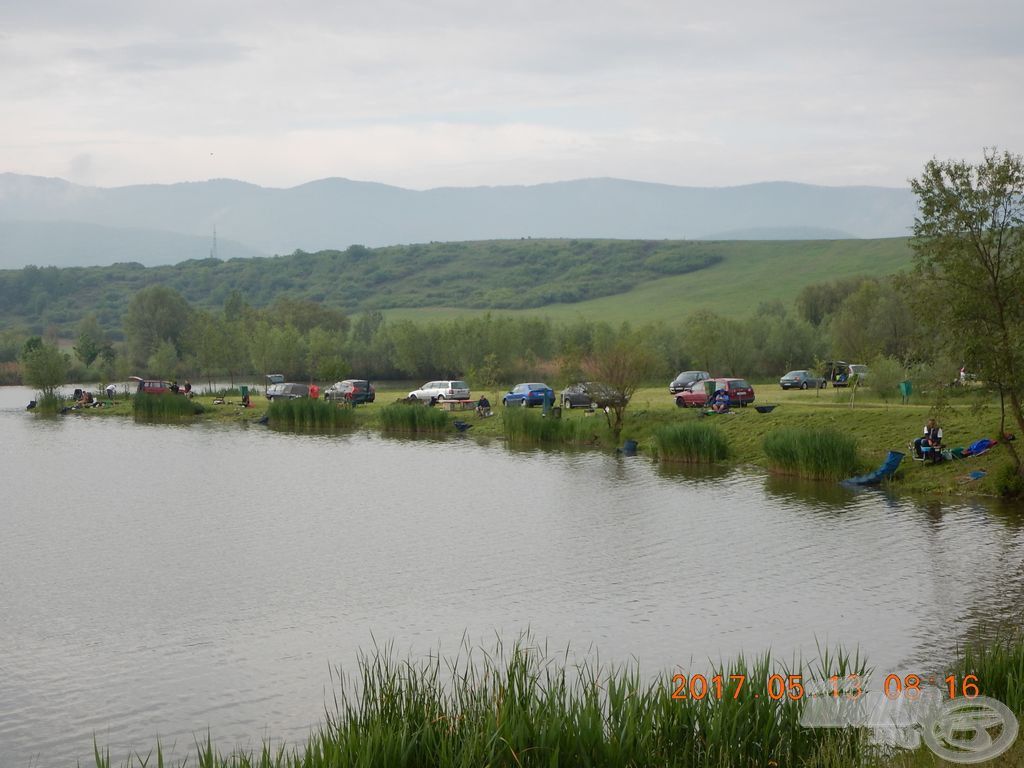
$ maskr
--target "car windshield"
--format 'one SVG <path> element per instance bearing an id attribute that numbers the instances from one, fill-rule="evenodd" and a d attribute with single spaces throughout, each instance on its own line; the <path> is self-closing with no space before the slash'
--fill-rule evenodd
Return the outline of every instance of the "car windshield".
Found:
<path id="1" fill-rule="evenodd" d="M 802 370 L 794 370 L 796 371 L 791 371 L 786 374 L 783 378 L 798 378 L 806 375 L 807 372 Z"/>
<path id="2" fill-rule="evenodd" d="M 450 383 L 452 389 L 468 389 L 468 384 L 463 381 L 454 381 Z"/>
<path id="3" fill-rule="evenodd" d="M 863 374 L 867 372 L 867 367 L 864 365 L 851 365 L 850 370 L 854 373 L 859 374 Z"/>
<path id="4" fill-rule="evenodd" d="M 545 389 L 547 388 L 547 385 L 542 383 L 532 383 L 528 385 L 528 388 L 532 390 Z"/>
<path id="5" fill-rule="evenodd" d="M 744 389 L 749 388 L 749 384 L 744 380 L 736 380 L 728 383 L 731 389 Z"/>

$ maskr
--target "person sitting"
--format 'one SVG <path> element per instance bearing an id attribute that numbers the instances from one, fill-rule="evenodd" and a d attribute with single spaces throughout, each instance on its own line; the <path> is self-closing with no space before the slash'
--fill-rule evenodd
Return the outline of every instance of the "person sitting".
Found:
<path id="1" fill-rule="evenodd" d="M 712 397 L 710 402 L 712 411 L 716 413 L 725 413 L 729 411 L 730 403 L 730 398 L 727 390 L 723 388 L 716 391 Z"/>
<path id="2" fill-rule="evenodd" d="M 482 396 L 477 403 L 476 410 L 477 415 L 483 418 L 492 416 L 491 405 L 486 396 Z"/>
<path id="3" fill-rule="evenodd" d="M 76 401 L 76 405 L 83 406 L 88 405 L 92 405 L 94 401 L 93 395 L 88 391 L 82 391 L 80 398 Z"/>
<path id="4" fill-rule="evenodd" d="M 938 461 L 941 455 L 941 446 L 943 435 L 942 429 L 937 424 L 937 420 L 929 417 L 923 430 L 923 435 L 914 441 L 914 448 L 915 458 L 922 460 L 929 458 L 934 462 Z"/>

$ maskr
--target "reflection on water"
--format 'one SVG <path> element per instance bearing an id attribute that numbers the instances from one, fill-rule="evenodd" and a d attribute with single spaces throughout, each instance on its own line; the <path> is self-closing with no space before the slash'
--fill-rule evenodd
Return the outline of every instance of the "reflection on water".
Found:
<path id="1" fill-rule="evenodd" d="M 527 628 L 554 647 L 596 647 L 610 663 L 637 657 L 647 672 L 768 649 L 814 657 L 816 643 L 859 645 L 877 669 L 916 671 L 950 656 L 957 642 L 1018 619 L 1024 593 L 1024 533 L 1020 508 L 951 500 L 936 504 L 729 469 L 657 466 L 646 459 L 597 452 L 515 451 L 465 438 L 420 439 L 364 433 L 296 435 L 233 425 L 134 425 L 129 419 L 74 417 L 45 421 L 23 412 L 27 391 L 0 390 L 4 505 L 0 509 L 0 754 L 17 766 L 39 753 L 43 764 L 88 761 L 94 733 L 116 753 L 161 739 L 185 744 L 207 727 L 224 748 L 266 737 L 302 739 L 330 699 L 330 666 L 352 667 L 358 649 L 394 639 L 400 651 L 456 650 L 463 636 L 490 646 L 495 636 L 515 637 Z"/>

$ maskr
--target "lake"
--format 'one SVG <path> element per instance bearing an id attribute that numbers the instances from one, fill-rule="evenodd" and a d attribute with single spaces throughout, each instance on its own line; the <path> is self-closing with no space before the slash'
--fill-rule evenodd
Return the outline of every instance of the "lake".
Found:
<path id="1" fill-rule="evenodd" d="M 352 670 L 359 650 L 392 642 L 401 656 L 456 651 L 464 638 L 487 647 L 528 630 L 551 648 L 598 649 L 603 662 L 638 662 L 652 678 L 683 665 L 704 672 L 714 660 L 772 649 L 784 658 L 816 656 L 816 644 L 858 646 L 879 673 L 940 672 L 959 642 L 1020 620 L 1024 599 L 1024 514 L 1019 507 L 963 500 L 927 501 L 773 478 L 756 471 L 666 469 L 648 460 L 591 452 L 513 451 L 500 441 L 399 439 L 363 432 L 333 436 L 284 435 L 259 427 L 141 425 L 118 417 L 39 418 L 25 412 L 30 390 L 0 387 L 0 523 L 0 763 L 6 766 L 91 764 L 93 736 L 119 763 L 132 747 L 146 753 L 158 737 L 179 756 L 208 730 L 221 749 L 273 740 L 302 741 L 332 703 L 336 667 Z"/>

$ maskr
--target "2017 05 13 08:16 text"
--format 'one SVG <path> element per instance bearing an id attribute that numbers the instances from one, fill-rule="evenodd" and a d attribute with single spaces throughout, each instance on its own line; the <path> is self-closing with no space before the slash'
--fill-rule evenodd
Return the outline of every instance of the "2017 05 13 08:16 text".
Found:
<path id="1" fill-rule="evenodd" d="M 857 700 L 864 694 L 867 681 L 859 674 L 834 675 L 824 680 L 808 681 L 806 686 L 802 674 L 773 674 L 767 677 L 763 691 L 754 684 L 747 686 L 747 674 L 716 674 L 710 677 L 702 674 L 687 675 L 675 674 L 672 679 L 672 700 L 702 700 L 706 698 L 717 700 L 727 698 L 738 699 L 744 695 L 763 696 L 774 701 L 792 700 L 796 701 L 806 698 L 827 697 Z M 936 685 L 935 676 L 889 674 L 884 679 L 883 694 L 890 699 L 904 698 L 912 700 L 919 696 L 924 684 Z M 945 683 L 944 693 L 951 699 L 961 696 L 967 699 L 974 699 L 981 693 L 977 676 L 969 674 L 962 677 L 950 674 L 941 680 Z"/>

